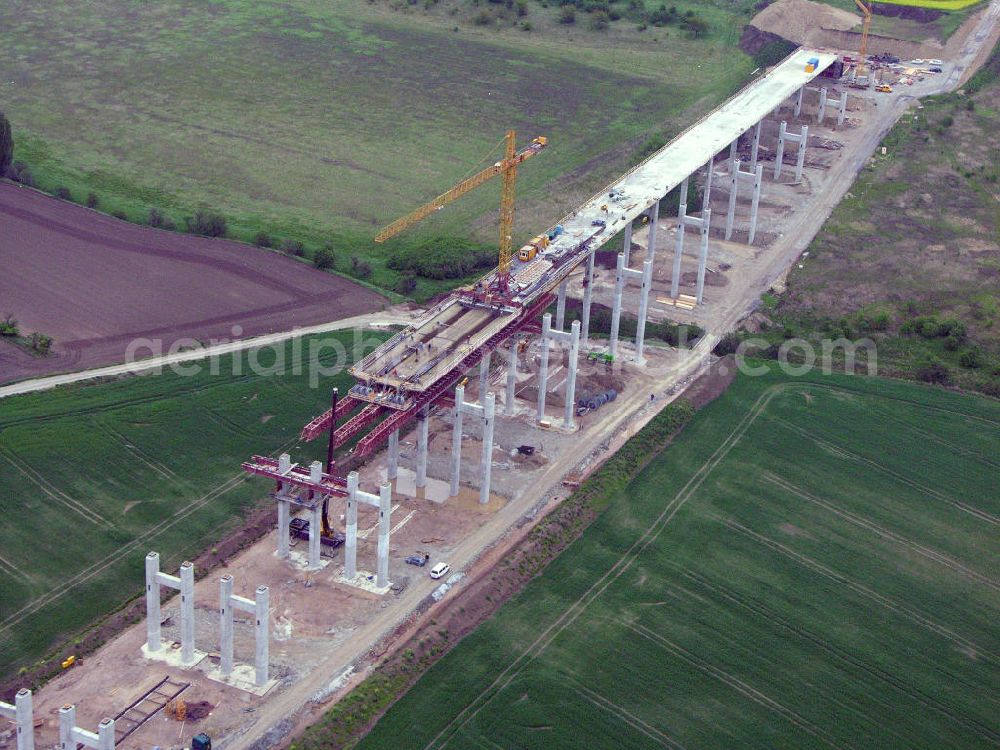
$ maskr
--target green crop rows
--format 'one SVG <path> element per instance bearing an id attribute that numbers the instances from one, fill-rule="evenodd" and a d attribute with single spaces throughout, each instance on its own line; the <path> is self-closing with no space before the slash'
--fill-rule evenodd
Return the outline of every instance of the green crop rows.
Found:
<path id="1" fill-rule="evenodd" d="M 737 380 L 727 393 L 700 413 L 670 447 L 611 502 L 605 514 L 539 578 L 427 673 L 361 743 L 360 748 L 634 748 L 993 747 L 1000 739 L 996 686 L 1000 680 L 1000 533 L 1000 403 L 900 382 L 854 377 L 810 376 L 794 380 L 773 374 Z"/>

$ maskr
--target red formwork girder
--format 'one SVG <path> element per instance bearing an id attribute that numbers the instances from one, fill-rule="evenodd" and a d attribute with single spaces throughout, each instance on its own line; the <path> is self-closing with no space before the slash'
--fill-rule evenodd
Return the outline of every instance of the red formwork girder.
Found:
<path id="1" fill-rule="evenodd" d="M 323 472 L 319 482 L 313 481 L 308 467 L 294 464 L 290 467 L 289 471 L 282 473 L 279 469 L 279 460 L 266 456 L 255 455 L 248 461 L 240 465 L 246 472 L 310 490 L 323 495 L 347 496 L 346 481 L 341 477 Z"/>
<path id="2" fill-rule="evenodd" d="M 377 420 L 388 408 L 375 404 L 368 404 L 367 406 L 337 429 L 334 433 L 333 438 L 333 446 L 337 447 L 341 446 L 347 442 L 355 435 L 363 430 Z"/>
<path id="3" fill-rule="evenodd" d="M 415 419 L 423 408 L 435 402 L 451 389 L 466 373 L 480 362 L 486 352 L 491 352 L 527 325 L 547 307 L 554 298 L 552 294 L 544 294 L 532 303 L 517 321 L 497 333 L 462 359 L 458 365 L 440 378 L 427 390 L 415 398 L 412 406 L 405 411 L 397 411 L 358 442 L 354 452 L 355 456 L 369 456 L 387 439 L 391 433 Z"/>
<path id="4" fill-rule="evenodd" d="M 330 409 L 316 417 L 311 421 L 302 429 L 300 437 L 303 441 L 311 441 L 328 430 L 333 416 Z M 336 419 L 339 421 L 361 402 L 349 394 L 338 400 Z"/>

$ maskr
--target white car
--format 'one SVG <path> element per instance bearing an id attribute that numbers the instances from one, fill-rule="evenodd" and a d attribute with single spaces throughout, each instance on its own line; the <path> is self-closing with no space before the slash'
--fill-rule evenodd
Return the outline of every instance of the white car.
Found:
<path id="1" fill-rule="evenodd" d="M 433 566 L 429 572 L 430 577 L 433 579 L 439 579 L 446 575 L 450 570 L 450 565 L 444 562 L 439 562 Z"/>
<path id="2" fill-rule="evenodd" d="M 939 66 L 943 64 L 942 60 L 938 59 L 928 59 L 926 62 L 931 65 Z"/>
<path id="3" fill-rule="evenodd" d="M 910 62 L 914 65 L 921 65 L 925 64 L 926 61 L 923 59 L 917 58 L 919 59 L 914 59 Z"/>

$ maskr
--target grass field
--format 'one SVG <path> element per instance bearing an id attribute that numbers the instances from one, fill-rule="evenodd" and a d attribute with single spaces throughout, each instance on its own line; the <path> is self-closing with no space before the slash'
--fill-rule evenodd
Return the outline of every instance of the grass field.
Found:
<path id="1" fill-rule="evenodd" d="M 253 453 L 272 453 L 292 448 L 297 461 L 319 458 L 324 446 L 297 446 L 300 427 L 327 406 L 330 386 L 350 384 L 346 374 L 324 379 L 322 390 L 308 388 L 308 373 L 291 374 L 299 358 L 290 344 L 283 350 L 290 374 L 272 377 L 235 373 L 226 358 L 218 376 L 206 371 L 188 378 L 169 373 L 8 398 L 0 402 L 0 512 L 6 520 L 0 527 L 0 676 L 42 657 L 59 637 L 76 632 L 142 592 L 142 559 L 151 548 L 161 552 L 164 570 L 171 571 L 186 557 L 194 557 L 237 526 L 243 512 L 262 496 L 263 488 L 247 481 L 238 465 Z M 350 348 L 352 334 L 336 334 Z M 250 373 L 245 354 L 238 372 Z M 262 366 L 272 364 L 273 353 L 260 358 Z"/>
<path id="2" fill-rule="evenodd" d="M 666 452 L 653 461 L 590 528 L 537 579 L 426 674 L 360 744 L 359 748 L 475 748 L 994 747 L 1000 739 L 996 685 L 1000 679 L 1000 637 L 995 626 L 1000 610 L 1000 462 L 1000 403 L 892 380 L 815 376 L 794 379 L 775 374 L 737 380 L 727 393 L 698 415 Z"/>
<path id="3" fill-rule="evenodd" d="M 521 170 L 518 186 L 520 238 L 548 226 L 626 165 L 635 149 L 651 135 L 677 131 L 729 94 L 749 73 L 754 64 L 736 48 L 738 19 L 749 4 L 706 3 L 711 32 L 697 41 L 673 28 L 638 33 L 634 24 L 617 23 L 604 34 L 555 22 L 556 8 L 529 5 L 535 30 L 475 26 L 469 19 L 474 10 L 459 2 L 456 16 L 414 8 L 395 13 L 383 2 L 307 0 L 163 0 L 153 3 L 106 0 L 82 5 L 61 0 L 40 0 L 0 5 L 0 106 L 13 122 L 17 158 L 27 163 L 38 185 L 50 191 L 64 185 L 79 203 L 93 190 L 105 211 L 120 211 L 141 222 L 155 206 L 178 223 L 201 204 L 228 216 L 231 234 L 248 240 L 260 230 L 305 241 L 310 250 L 331 241 L 343 271 L 351 254 L 373 259 L 375 284 L 391 287 L 398 275 L 383 266 L 387 254 L 416 240 L 455 235 L 493 243 L 500 185 L 484 187 L 442 212 L 411 238 L 383 248 L 369 241 L 378 227 L 430 199 L 478 167 L 495 161 L 506 128 L 516 128 L 522 140 L 549 135 L 551 148 Z M 449 285 L 425 281 L 418 295 Z"/>

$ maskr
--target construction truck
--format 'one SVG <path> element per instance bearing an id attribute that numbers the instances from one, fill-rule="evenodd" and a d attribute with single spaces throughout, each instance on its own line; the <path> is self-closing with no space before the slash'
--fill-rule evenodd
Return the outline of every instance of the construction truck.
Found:
<path id="1" fill-rule="evenodd" d="M 883 93 L 892 93 L 893 89 L 887 84 L 880 84 L 875 87 L 875 91 Z"/>
<path id="2" fill-rule="evenodd" d="M 537 253 L 542 252 L 549 245 L 549 236 L 543 233 L 533 238 L 528 243 L 521 247 L 518 253 L 518 258 L 523 262 L 527 262 L 532 260 L 536 257 Z"/>

